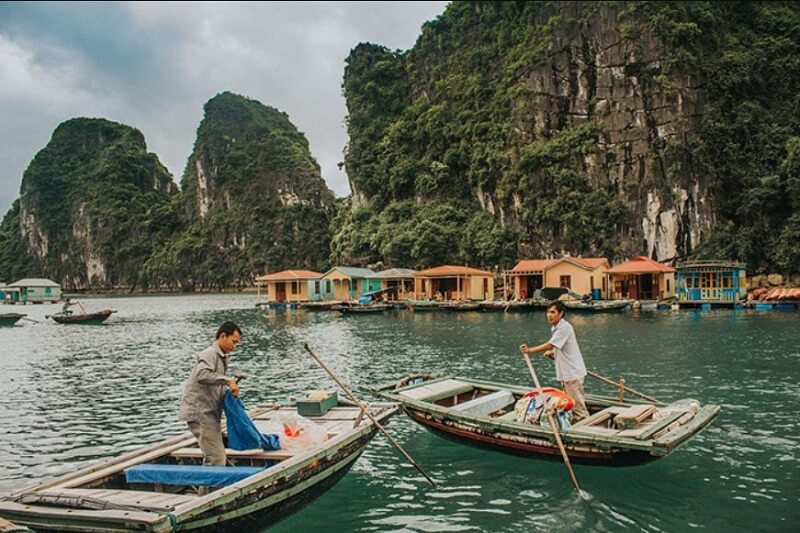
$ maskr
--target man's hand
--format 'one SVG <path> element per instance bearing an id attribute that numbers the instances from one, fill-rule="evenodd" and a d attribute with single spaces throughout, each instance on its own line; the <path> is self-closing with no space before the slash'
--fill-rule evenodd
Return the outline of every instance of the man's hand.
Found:
<path id="1" fill-rule="evenodd" d="M 553 359 L 554 359 L 554 350 L 546 350 L 543 355 L 548 358 Z"/>
<path id="2" fill-rule="evenodd" d="M 234 396 L 237 397 L 239 396 L 239 387 L 238 383 L 234 380 L 230 380 L 227 384 L 231 391 Z"/>
<path id="3" fill-rule="evenodd" d="M 528 355 L 532 352 L 528 351 L 530 350 L 526 343 L 519 346 L 521 353 Z"/>

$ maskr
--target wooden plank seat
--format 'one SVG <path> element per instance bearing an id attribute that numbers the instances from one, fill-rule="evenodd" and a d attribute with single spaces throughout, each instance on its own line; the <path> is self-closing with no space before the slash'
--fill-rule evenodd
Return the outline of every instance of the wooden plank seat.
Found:
<path id="1" fill-rule="evenodd" d="M 504 390 L 498 390 L 487 395 L 481 396 L 468 401 L 457 404 L 452 407 L 453 410 L 467 414 L 479 416 L 487 416 L 513 403 L 515 398 L 510 391 Z"/>
<path id="2" fill-rule="evenodd" d="M 237 482 L 263 471 L 264 467 L 232 466 L 209 466 L 155 463 L 157 464 L 138 464 L 125 470 L 126 482 L 131 483 L 159 484 L 183 486 L 226 486 Z"/>
<path id="3" fill-rule="evenodd" d="M 28 504 L 61 502 L 64 506 L 72 506 L 76 508 L 109 509 L 131 509 L 165 511 L 172 511 L 179 505 L 193 501 L 199 496 L 191 494 L 177 494 L 165 492 L 153 492 L 133 490 L 102 489 L 52 488 L 45 491 L 28 495 L 30 497 L 23 502 Z"/>
<path id="4" fill-rule="evenodd" d="M 431 401 L 449 396 L 453 396 L 474 389 L 474 386 L 461 380 L 450 379 L 436 382 L 429 384 L 416 387 L 403 391 L 399 392 L 399 395 L 412 400 Z"/>
<path id="5" fill-rule="evenodd" d="M 226 456 L 230 459 L 249 459 L 275 461 L 282 461 L 291 458 L 293 454 L 284 450 L 278 450 L 268 451 L 256 449 L 250 450 L 240 450 L 226 449 Z M 203 454 L 202 449 L 195 447 L 188 447 L 175 450 L 169 454 L 174 458 L 185 458 L 198 459 L 202 460 Z"/>

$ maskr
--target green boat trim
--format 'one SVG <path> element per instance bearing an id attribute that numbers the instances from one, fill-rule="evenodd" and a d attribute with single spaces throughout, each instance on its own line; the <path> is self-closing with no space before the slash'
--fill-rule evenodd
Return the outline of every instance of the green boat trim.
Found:
<path id="1" fill-rule="evenodd" d="M 514 403 L 534 387 L 527 385 L 523 386 L 457 377 L 415 374 L 419 382 L 406 378 L 372 388 L 375 395 L 401 404 L 407 415 L 417 422 L 449 438 L 472 444 L 491 447 L 506 452 L 552 459 L 559 457 L 555 437 L 549 427 L 517 422 L 514 413 Z M 591 416 L 560 432 L 571 460 L 588 464 L 625 465 L 641 464 L 666 456 L 712 422 L 721 409 L 719 405 L 707 405 L 701 408 L 694 400 L 683 400 L 669 404 L 656 404 L 637 399 L 621 401 L 617 398 L 587 394 L 586 401 Z M 468 412 L 467 407 L 474 411 L 480 398 L 491 395 L 503 397 L 503 391 L 512 401 L 490 412 Z"/>

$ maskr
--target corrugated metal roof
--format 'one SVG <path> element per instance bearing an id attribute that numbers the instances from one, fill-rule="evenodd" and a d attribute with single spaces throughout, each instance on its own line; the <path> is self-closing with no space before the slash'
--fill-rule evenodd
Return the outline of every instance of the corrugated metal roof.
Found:
<path id="1" fill-rule="evenodd" d="M 464 266 L 443 265 L 441 266 L 417 272 L 414 277 L 438 277 L 461 276 L 473 275 L 492 276 L 491 272 L 486 271 Z"/>
<path id="2" fill-rule="evenodd" d="M 383 279 L 406 278 L 412 278 L 417 271 L 412 269 L 402 268 L 393 268 L 389 269 L 386 269 L 368 277 L 375 279 Z"/>
<path id="3" fill-rule="evenodd" d="M 656 261 L 644 256 L 636 256 L 625 262 L 605 271 L 606 273 L 615 274 L 655 273 L 653 272 L 664 273 L 674 273 L 676 269 L 668 265 Z"/>
<path id="4" fill-rule="evenodd" d="M 42 278 L 25 278 L 18 281 L 8 285 L 8 287 L 60 287 L 60 284 L 48 279 Z"/>
<path id="5" fill-rule="evenodd" d="M 365 268 L 342 266 L 335 266 L 330 269 L 321 276 L 324 277 L 334 271 L 338 271 L 342 273 L 351 278 L 363 278 L 370 277 L 376 273 L 370 269 Z"/>
<path id="6" fill-rule="evenodd" d="M 279 281 L 290 280 L 313 279 L 317 279 L 322 277 L 322 274 L 317 272 L 306 270 L 285 270 L 283 271 L 262 276 L 256 278 L 256 281 Z"/>

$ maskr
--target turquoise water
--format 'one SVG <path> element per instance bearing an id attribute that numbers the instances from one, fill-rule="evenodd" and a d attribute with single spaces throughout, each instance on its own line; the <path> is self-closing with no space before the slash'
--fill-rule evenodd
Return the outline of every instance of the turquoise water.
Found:
<path id="1" fill-rule="evenodd" d="M 654 531 L 792 531 L 800 518 L 800 466 L 796 451 L 800 442 L 800 370 L 799 313 L 728 311 L 670 311 L 570 317 L 589 368 L 661 399 L 693 398 L 723 406 L 714 425 L 666 458 L 646 466 L 620 468 L 575 466 L 576 477 L 591 499 L 586 503 L 577 498 L 561 463 L 521 458 L 455 444 L 429 432 L 401 415 L 392 419 L 388 429 L 440 485 L 434 489 L 397 455 L 383 436 L 376 437 L 348 475 L 322 497 L 275 527 L 274 531 L 609 531 L 628 529 Z M 343 316 L 333 313 L 256 311 L 251 295 L 203 295 L 82 299 L 87 309 L 118 308 L 106 325 L 85 327 L 30 323 L 0 330 L 1 412 L 0 491 L 8 491 L 184 431 L 176 416 L 182 385 L 190 370 L 195 352 L 209 345 L 218 323 L 230 318 L 244 327 L 244 339 L 232 357 L 231 368 L 249 373 L 241 395 L 247 405 L 294 396 L 305 390 L 334 386 L 301 347 L 307 341 L 324 361 L 364 399 L 371 384 L 394 379 L 407 372 L 421 370 L 524 384 L 530 380 L 517 346 L 547 340 L 548 329 L 543 314 L 417 314 L 405 312 L 375 316 Z M 41 321 L 59 306 L 6 307 Z M 551 362 L 534 360 L 542 384 L 555 384 Z M 586 391 L 609 394 L 613 389 L 589 378 Z"/>

